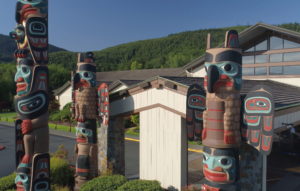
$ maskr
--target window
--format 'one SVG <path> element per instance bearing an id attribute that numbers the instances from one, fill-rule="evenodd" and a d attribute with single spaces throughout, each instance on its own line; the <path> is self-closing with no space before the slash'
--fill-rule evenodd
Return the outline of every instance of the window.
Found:
<path id="1" fill-rule="evenodd" d="M 256 51 L 260 51 L 267 50 L 268 49 L 268 45 L 267 40 L 264 40 L 264 41 L 256 45 L 255 50 Z"/>
<path id="2" fill-rule="evenodd" d="M 300 75 L 300 66 L 284 66 L 284 68 L 283 72 L 284 70 L 283 74 L 288 75 Z"/>
<path id="3" fill-rule="evenodd" d="M 300 61 L 300 52 L 291 52 L 287 53 L 284 53 L 283 60 L 284 61 L 288 62 L 291 61 Z"/>
<path id="4" fill-rule="evenodd" d="M 255 63 L 267 63 L 268 61 L 268 55 L 256 55 L 255 58 Z"/>
<path id="5" fill-rule="evenodd" d="M 283 54 L 271 54 L 270 57 L 270 62 L 282 62 L 283 60 Z"/>
<path id="6" fill-rule="evenodd" d="M 255 70 L 255 75 L 267 75 L 267 68 L 265 67 L 256 67 Z"/>
<path id="7" fill-rule="evenodd" d="M 242 59 L 242 63 L 245 64 L 254 64 L 254 56 L 253 55 L 251 56 L 243 56 Z"/>
<path id="8" fill-rule="evenodd" d="M 246 67 L 242 68 L 242 74 L 246 76 L 253 76 L 254 74 L 254 68 L 244 68 Z"/>
<path id="9" fill-rule="evenodd" d="M 245 52 L 254 52 L 254 46 L 252 46 L 252 47 L 244 51 Z"/>
<path id="10" fill-rule="evenodd" d="M 283 49 L 283 40 L 282 38 L 278 38 L 278 37 L 273 36 L 271 37 L 270 38 L 270 48 L 271 50 L 278 49 Z"/>
<path id="11" fill-rule="evenodd" d="M 300 46 L 300 44 L 298 43 L 293 42 L 288 40 L 284 40 L 284 48 L 299 48 Z"/>
<path id="12" fill-rule="evenodd" d="M 283 74 L 283 67 L 281 66 L 272 66 L 274 67 L 270 67 L 269 70 L 269 74 L 272 75 L 279 75 Z"/>

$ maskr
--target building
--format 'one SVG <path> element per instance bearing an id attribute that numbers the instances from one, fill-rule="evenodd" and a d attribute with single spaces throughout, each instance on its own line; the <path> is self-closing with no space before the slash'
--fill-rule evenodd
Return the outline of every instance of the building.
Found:
<path id="1" fill-rule="evenodd" d="M 185 121 L 186 109 L 186 96 L 188 87 L 194 83 L 198 83 L 203 86 L 203 77 L 205 76 L 204 59 L 204 55 L 192 61 L 181 68 L 126 71 L 102 72 L 97 73 L 97 80 L 99 83 L 104 81 L 109 83 L 110 93 L 110 114 L 112 118 L 117 117 L 124 117 L 134 114 L 140 114 L 140 179 L 159 180 L 164 188 L 173 188 L 179 190 L 187 184 L 187 146 Z M 252 26 L 240 33 L 240 42 L 243 52 L 243 87 L 241 91 L 241 95 L 246 95 L 253 86 L 258 84 L 270 87 L 275 103 L 275 118 L 274 123 L 275 129 L 285 126 L 286 123 L 293 123 L 295 127 L 300 124 L 300 38 L 300 33 L 261 23 Z M 61 87 L 54 92 L 62 107 L 66 103 L 71 102 L 71 92 L 70 81 Z"/>

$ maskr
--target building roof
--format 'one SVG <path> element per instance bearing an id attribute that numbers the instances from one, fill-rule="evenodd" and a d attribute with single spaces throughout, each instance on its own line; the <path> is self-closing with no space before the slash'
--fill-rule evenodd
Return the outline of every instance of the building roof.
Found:
<path id="1" fill-rule="evenodd" d="M 273 34 L 289 36 L 289 38 L 299 41 L 300 41 L 300 33 L 286 29 L 279 27 L 262 23 L 258 23 L 246 29 L 239 33 L 239 39 L 240 47 L 244 49 L 247 48 L 252 45 L 251 42 L 252 39 L 258 38 L 266 34 L 266 33 Z M 204 54 L 203 56 L 197 58 L 188 63 L 187 65 L 183 66 L 183 69 L 190 71 L 198 67 L 203 67 L 203 64 L 205 60 Z M 220 47 L 224 46 L 223 45 L 222 43 L 219 47 Z"/>
<path id="2" fill-rule="evenodd" d="M 242 96 L 245 96 L 254 86 L 259 85 L 263 85 L 269 87 L 274 99 L 275 103 L 275 108 L 276 110 L 280 110 L 284 108 L 291 107 L 296 105 L 300 105 L 300 87 L 289 85 L 283 83 L 277 82 L 270 80 L 243 80 L 243 84 L 241 92 Z M 191 85 L 195 83 L 198 83 L 203 88 L 203 84 L 204 78 L 196 77 L 179 77 L 161 76 L 157 76 L 152 78 L 151 78 L 141 82 L 133 85 L 127 88 L 127 91 L 131 90 L 129 89 L 134 89 L 142 84 L 153 81 L 157 80 L 168 81 L 169 83 L 173 83 L 175 85 L 183 86 L 187 91 L 187 88 Z"/>
<path id="3" fill-rule="evenodd" d="M 69 81 L 67 81 L 64 85 L 52 91 L 55 96 L 60 95 L 62 93 L 71 86 L 71 82 Z"/>
<path id="4" fill-rule="evenodd" d="M 163 76 L 179 76 L 184 74 L 185 76 L 185 71 L 181 68 L 162 68 L 158 69 L 147 69 L 135 70 L 117 71 L 101 72 L 97 72 L 97 81 L 103 81 L 103 80 L 107 81 L 111 81 L 111 82 L 122 79 L 123 80 L 144 80 L 158 75 Z"/>

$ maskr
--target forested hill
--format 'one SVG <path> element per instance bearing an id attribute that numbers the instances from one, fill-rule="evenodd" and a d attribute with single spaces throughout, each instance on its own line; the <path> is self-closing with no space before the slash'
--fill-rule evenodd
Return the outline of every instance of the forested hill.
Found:
<path id="1" fill-rule="evenodd" d="M 94 52 L 98 71 L 128 70 L 132 69 L 151 68 L 170 68 L 179 67 L 200 56 L 205 52 L 207 33 L 211 33 L 213 42 L 212 47 L 219 45 L 224 41 L 225 32 L 230 29 L 234 29 L 240 32 L 250 26 L 234 26 L 234 27 L 200 30 L 183 32 L 169 35 L 166 37 L 154 39 L 138 41 L 120 45 Z M 50 55 L 50 63 L 62 65 L 66 68 L 70 69 L 75 67 L 76 61 L 76 54 L 69 52 L 57 52 Z M 288 24 L 282 24 L 277 26 L 300 32 L 300 23 L 290 23 Z"/>
<path id="2" fill-rule="evenodd" d="M 205 52 L 207 33 L 211 33 L 213 42 L 212 47 L 220 45 L 224 40 L 225 32 L 230 29 L 234 29 L 240 32 L 250 26 L 234 26 L 234 27 L 200 30 L 183 32 L 169 35 L 165 37 L 147 40 L 137 41 L 108 48 L 94 52 L 98 71 L 105 71 L 124 70 L 148 68 L 162 68 L 181 67 L 188 63 L 192 60 L 200 56 Z M 0 35 L 0 102 L 4 100 L 12 103 L 13 97 L 15 94 L 15 87 L 13 79 L 15 72 L 15 63 L 10 65 L 13 53 L 16 48 L 15 42 L 4 35 Z M 63 85 L 66 81 L 70 80 L 70 71 L 74 69 L 76 65 L 76 52 L 60 51 L 58 50 L 64 50 L 54 46 L 50 46 L 49 67 L 50 78 L 49 82 L 50 90 L 55 89 Z M 288 24 L 277 25 L 280 27 L 300 32 L 300 23 L 290 23 Z"/>
<path id="3" fill-rule="evenodd" d="M 16 49 L 17 49 L 15 41 L 13 40 L 8 36 L 1 34 L 0 35 L 0 62 L 12 62 L 14 59 L 13 54 Z M 64 49 L 51 45 L 49 47 L 49 52 L 65 51 Z"/>

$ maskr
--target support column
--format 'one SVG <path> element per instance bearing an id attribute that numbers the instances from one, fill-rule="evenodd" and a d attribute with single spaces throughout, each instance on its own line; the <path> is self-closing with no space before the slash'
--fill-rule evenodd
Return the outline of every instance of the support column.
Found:
<path id="1" fill-rule="evenodd" d="M 124 121 L 123 117 L 117 117 L 109 120 L 108 126 L 102 124 L 98 130 L 98 159 L 99 175 L 114 174 L 120 174 L 125 175 L 125 159 L 124 154 L 125 147 L 124 142 L 125 144 L 124 137 Z"/>

